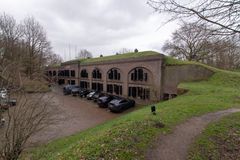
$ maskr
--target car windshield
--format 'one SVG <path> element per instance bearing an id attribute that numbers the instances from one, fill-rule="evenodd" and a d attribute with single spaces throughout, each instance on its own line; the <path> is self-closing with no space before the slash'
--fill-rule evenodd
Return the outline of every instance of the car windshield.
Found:
<path id="1" fill-rule="evenodd" d="M 117 103 L 117 104 L 122 100 L 120 99 L 114 99 L 113 101 L 112 99 L 112 103 Z"/>
<path id="2" fill-rule="evenodd" d="M 101 97 L 98 99 L 105 100 L 109 98 L 110 97 L 104 96 L 102 97 Z"/>

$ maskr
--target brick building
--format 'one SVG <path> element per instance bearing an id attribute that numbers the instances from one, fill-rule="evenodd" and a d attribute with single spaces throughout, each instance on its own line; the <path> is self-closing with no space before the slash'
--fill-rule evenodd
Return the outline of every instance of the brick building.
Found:
<path id="1" fill-rule="evenodd" d="M 148 103 L 151 101 L 158 101 L 162 99 L 167 94 L 168 96 L 177 95 L 177 85 L 181 82 L 175 79 L 179 77 L 174 77 L 174 70 L 169 69 L 168 73 L 166 73 L 166 67 L 164 63 L 164 55 L 151 51 L 144 51 L 146 52 L 130 53 L 103 57 L 69 61 L 63 63 L 57 67 L 47 67 L 47 75 L 54 81 L 59 84 L 73 84 L 80 85 L 80 87 L 94 90 L 98 90 L 104 92 L 124 97 L 133 98 L 138 103 Z M 164 78 L 164 74 L 167 74 L 168 79 Z M 177 74 L 181 76 L 179 73 L 181 73 L 181 68 Z M 206 76 L 204 71 L 203 78 Z M 167 80 L 171 79 L 172 83 Z M 192 69 L 193 67 L 188 68 Z"/>

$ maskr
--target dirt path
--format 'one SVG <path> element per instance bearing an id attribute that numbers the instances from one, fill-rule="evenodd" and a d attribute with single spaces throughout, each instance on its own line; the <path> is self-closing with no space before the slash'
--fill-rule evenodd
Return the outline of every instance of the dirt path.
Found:
<path id="1" fill-rule="evenodd" d="M 240 112 L 240 109 L 227 109 L 229 110 L 220 111 L 213 113 L 209 113 L 199 117 L 195 117 L 188 120 L 184 123 L 179 125 L 174 129 L 173 133 L 166 135 L 162 135 L 158 137 L 155 144 L 153 144 L 153 147 L 148 150 L 145 159 L 150 160 L 184 160 L 186 159 L 189 147 L 194 141 L 195 137 L 200 134 L 209 123 L 212 122 L 216 121 L 225 116 L 235 112 Z"/>

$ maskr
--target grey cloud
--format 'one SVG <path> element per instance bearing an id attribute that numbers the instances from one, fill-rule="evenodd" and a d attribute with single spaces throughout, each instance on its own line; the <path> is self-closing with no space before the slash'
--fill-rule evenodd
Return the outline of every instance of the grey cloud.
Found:
<path id="1" fill-rule="evenodd" d="M 24 15 L 29 14 L 34 16 L 46 28 L 49 38 L 52 42 L 55 51 L 63 55 L 63 54 L 68 46 L 70 44 L 79 48 L 85 48 L 93 51 L 97 56 L 99 52 L 103 53 L 104 52 L 109 53 L 118 48 L 133 48 L 136 46 L 140 46 L 144 43 L 145 48 L 153 48 L 158 43 L 161 31 L 153 33 L 157 28 L 153 28 L 154 23 L 158 23 L 160 20 L 160 16 L 153 21 L 151 18 L 156 16 L 151 8 L 146 4 L 146 0 L 22 0 L 24 3 L 24 8 L 16 7 L 16 13 L 21 13 Z M 17 2 L 17 0 L 9 0 L 8 4 Z M 15 13 L 11 10 L 10 15 Z M 0 11 L 2 6 L 0 1 Z M 146 34 L 147 38 L 143 38 Z M 2 9 L 7 10 L 7 7 Z"/>

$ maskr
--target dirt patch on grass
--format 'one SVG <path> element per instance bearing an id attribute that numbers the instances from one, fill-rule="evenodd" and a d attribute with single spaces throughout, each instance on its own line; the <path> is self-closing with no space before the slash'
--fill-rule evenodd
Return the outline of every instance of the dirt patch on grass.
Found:
<path id="1" fill-rule="evenodd" d="M 181 88 L 177 88 L 177 95 L 181 95 L 185 94 L 190 90 L 182 88 Z"/>
<path id="2" fill-rule="evenodd" d="M 165 126 L 166 125 L 160 122 L 157 122 L 153 125 L 157 128 L 164 128 Z"/>
<path id="3" fill-rule="evenodd" d="M 240 134 L 238 130 L 232 129 L 231 129 L 228 134 L 226 138 L 227 139 L 223 139 L 218 137 L 214 137 L 214 138 L 213 142 L 214 140 L 216 144 L 217 144 L 220 155 L 221 158 L 227 160 L 235 160 L 240 159 Z"/>

